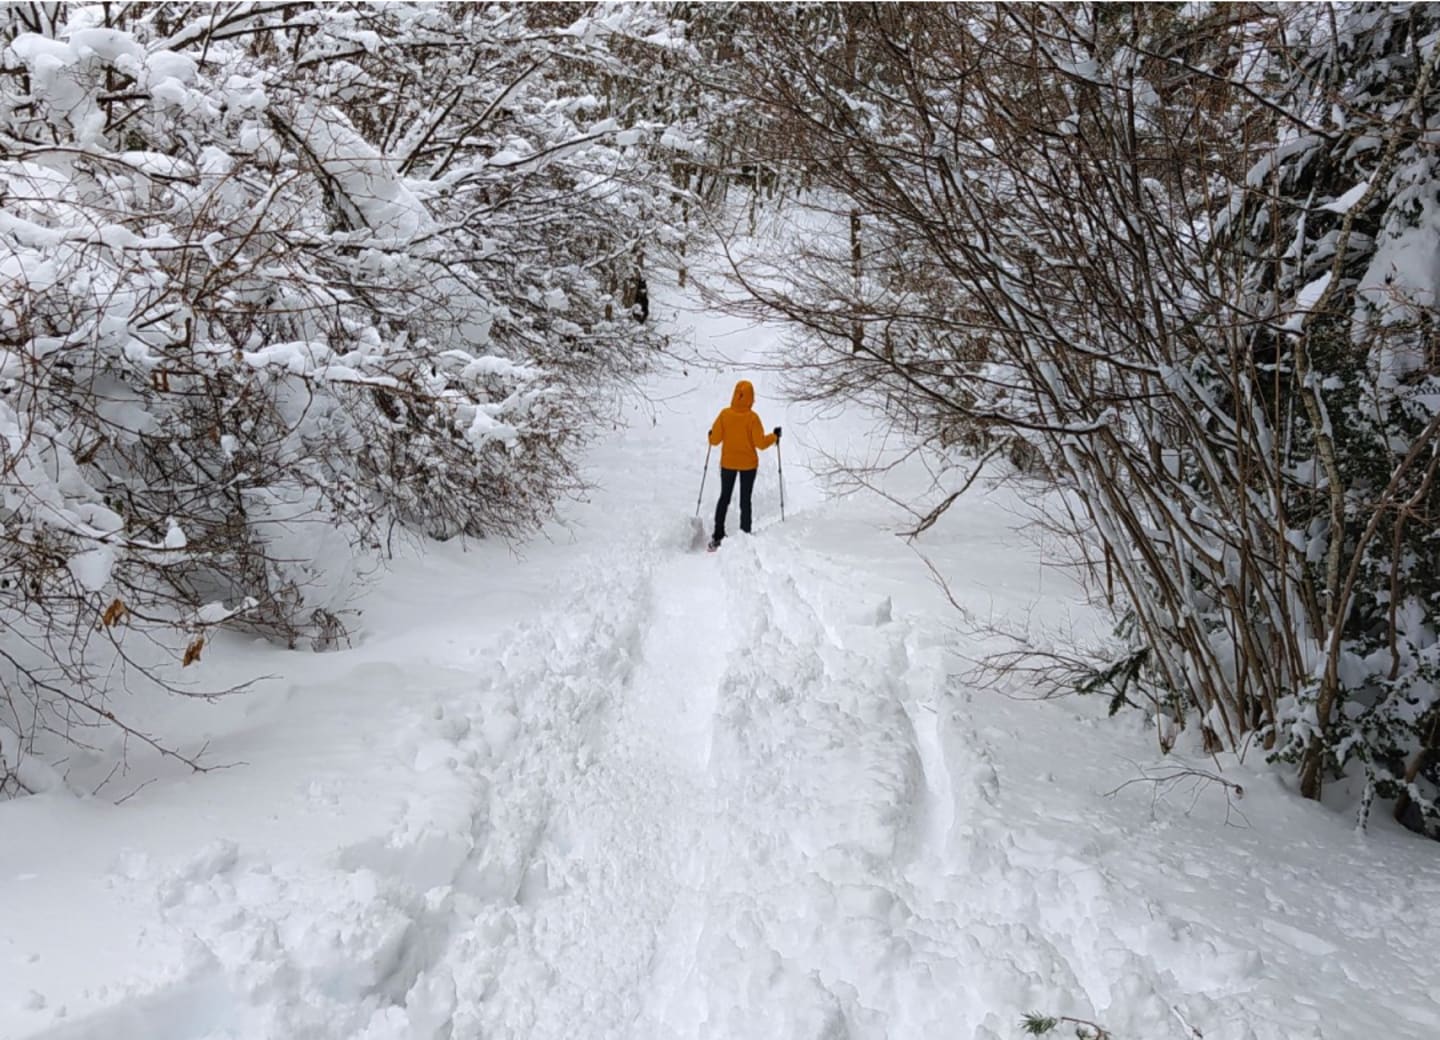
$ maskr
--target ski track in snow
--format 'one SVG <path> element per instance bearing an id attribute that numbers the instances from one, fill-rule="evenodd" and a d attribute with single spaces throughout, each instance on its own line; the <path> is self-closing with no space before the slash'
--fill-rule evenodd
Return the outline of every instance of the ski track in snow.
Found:
<path id="1" fill-rule="evenodd" d="M 556 669 L 571 648 L 547 645 L 554 628 L 540 625 L 515 657 L 545 663 L 539 676 L 507 674 L 508 683 L 542 695 L 519 718 L 526 735 L 556 738 L 527 740 L 496 773 L 488 847 L 475 863 L 482 883 L 467 906 L 447 960 L 457 992 L 492 996 L 457 1006 L 453 1025 L 460 1036 L 842 1036 L 849 1016 L 863 1013 L 858 994 L 873 969 L 866 957 L 886 958 L 889 899 L 876 881 L 910 838 L 912 805 L 924 779 L 895 681 L 835 643 L 791 582 L 766 570 L 751 547 L 739 542 L 716 559 L 697 556 L 625 569 L 624 579 L 602 578 L 603 597 L 579 599 L 607 628 L 604 640 L 589 632 L 575 643 L 577 667 Z M 832 953 L 854 945 L 872 951 L 855 961 L 854 981 L 825 975 Z"/>

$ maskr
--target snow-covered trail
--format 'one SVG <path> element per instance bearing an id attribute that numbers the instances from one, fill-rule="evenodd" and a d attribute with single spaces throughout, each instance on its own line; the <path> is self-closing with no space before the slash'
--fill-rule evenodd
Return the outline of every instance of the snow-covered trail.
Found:
<path id="1" fill-rule="evenodd" d="M 63 902 L 6 898 L 40 883 L 40 865 L 0 849 L 0 992 L 0 1037 L 30 1040 L 757 1040 L 1012 1040 L 1028 1010 L 1096 1019 L 1119 1040 L 1338 1040 L 1440 1036 L 1440 1009 L 1424 968 L 1439 941 L 1440 871 L 1425 844 L 1380 825 L 1362 842 L 1325 809 L 1299 802 L 1266 771 L 1226 765 L 1248 792 L 1237 820 L 1214 785 L 1152 802 L 1144 786 L 1106 794 L 1158 760 L 1138 714 L 1106 720 L 1103 701 L 1038 702 L 965 686 L 960 658 L 984 652 L 984 632 L 962 631 L 922 563 L 891 533 L 905 519 L 880 499 L 828 500 L 805 460 L 864 446 L 864 420 L 809 421 L 759 383 L 761 416 L 786 425 L 787 522 L 778 524 L 770 456 L 762 458 L 755 538 L 734 535 L 716 555 L 687 551 L 705 427 L 744 371 L 673 367 L 594 453 L 595 494 L 521 564 L 485 548 L 461 556 L 448 547 L 388 580 L 355 650 L 316 661 L 292 656 L 292 686 L 274 701 L 262 699 L 220 743 L 244 768 L 156 784 L 122 806 L 31 799 L 0 808 L 12 834 L 93 873 L 67 889 L 90 922 L 47 947 L 41 921 Z M 1063 576 L 1040 573 L 1037 548 L 1015 533 L 1015 494 L 977 488 L 931 531 L 926 548 L 965 608 L 985 619 L 1083 626 L 1093 620 Z M 744 361 L 771 351 L 776 334 L 708 315 L 674 319 Z M 61 950 L 105 950 L 66 969 Z M 74 825 L 51 834 L 39 825 L 45 812 Z"/>
<path id="2" fill-rule="evenodd" d="M 569 609 L 524 632 L 513 644 L 481 700 L 513 714 L 516 729 L 490 770 L 488 813 L 473 857 L 456 878 L 446 945 L 429 969 L 456 995 L 452 1024 L 459 1035 L 534 1037 L 671 1037 L 825 1036 L 865 1008 L 858 993 L 882 977 L 890 899 L 879 880 L 915 851 L 923 771 L 902 701 L 917 673 L 907 663 L 903 628 L 877 603 L 867 624 L 889 629 L 879 663 L 849 650 L 797 588 L 793 576 L 758 545 L 736 540 L 717 557 L 679 554 L 662 546 L 597 572 Z"/>

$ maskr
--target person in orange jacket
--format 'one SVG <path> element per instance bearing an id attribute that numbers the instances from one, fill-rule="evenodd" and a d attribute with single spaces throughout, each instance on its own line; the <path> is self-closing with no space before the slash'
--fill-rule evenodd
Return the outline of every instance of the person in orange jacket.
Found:
<path id="1" fill-rule="evenodd" d="M 751 497 L 759 462 L 758 451 L 769 448 L 780 440 L 782 427 L 776 426 L 771 434 L 765 434 L 761 420 L 753 410 L 754 388 L 748 380 L 741 380 L 736 384 L 730 406 L 721 410 L 707 435 L 712 446 L 723 445 L 720 459 L 721 489 L 716 508 L 713 535 L 708 547 L 713 552 L 725 537 L 725 521 L 737 476 L 740 484 L 740 529 L 747 534 L 751 529 Z"/>

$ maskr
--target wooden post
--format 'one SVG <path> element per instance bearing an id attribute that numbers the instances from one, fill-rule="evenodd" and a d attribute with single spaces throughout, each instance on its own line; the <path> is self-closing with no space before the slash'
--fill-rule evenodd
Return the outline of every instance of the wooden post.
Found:
<path id="1" fill-rule="evenodd" d="M 857 210 L 851 209 L 850 216 L 851 268 L 853 296 L 852 305 L 858 310 L 860 304 L 861 288 L 861 270 L 862 254 L 860 236 L 860 216 Z M 852 353 L 858 353 L 863 345 L 863 324 L 857 317 L 852 323 L 851 337 Z"/>
<path id="2" fill-rule="evenodd" d="M 679 196 L 682 213 L 682 233 L 680 238 L 679 251 L 680 263 L 678 273 L 678 286 L 685 289 L 687 278 L 687 260 L 686 256 L 690 207 L 689 198 L 691 170 L 688 164 L 676 160 L 672 165 L 672 183 L 678 186 L 680 190 Z"/>
<path id="3" fill-rule="evenodd" d="M 678 284 L 681 289 L 685 288 L 687 279 L 687 261 L 686 254 L 688 238 L 689 212 L 689 202 L 688 197 L 682 201 L 682 233 L 679 248 L 680 264 L 678 274 Z"/>

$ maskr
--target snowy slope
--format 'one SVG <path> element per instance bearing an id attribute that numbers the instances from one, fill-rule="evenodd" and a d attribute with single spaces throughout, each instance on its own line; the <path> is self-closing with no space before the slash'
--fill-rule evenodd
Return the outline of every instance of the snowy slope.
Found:
<path id="1" fill-rule="evenodd" d="M 159 705 L 153 720 L 176 740 L 206 741 L 227 770 L 187 777 L 138 759 L 116 798 L 54 793 L 0 806 L 0 1037 L 31 1040 L 255 1038 L 1012 1038 L 1028 1010 L 1095 1020 L 1121 1038 L 1420 1038 L 1440 1035 L 1440 1009 L 1428 972 L 1440 939 L 1440 870 L 1433 847 L 1382 822 L 1358 838 L 1347 818 L 1295 798 L 1263 766 L 1222 763 L 1245 797 L 1232 806 L 1219 786 L 1119 787 L 1145 769 L 1216 765 L 1204 757 L 1159 759 L 1139 717 L 1104 718 L 1104 702 L 1034 701 L 1018 688 L 978 689 L 961 677 L 985 641 L 953 613 L 917 555 L 892 534 L 906 518 L 877 496 L 830 500 L 806 461 L 868 449 L 864 416 L 815 417 L 776 401 L 775 378 L 755 367 L 706 368 L 689 361 L 656 376 L 649 405 L 617 400 L 617 430 L 593 452 L 594 495 L 518 558 L 497 545 L 449 546 L 400 563 L 369 595 L 353 649 L 327 656 L 286 654 L 238 640 L 202 663 L 215 682 L 266 672 L 253 694 L 215 706 Z M 977 486 L 921 542 L 973 616 L 1026 627 L 1100 625 L 1019 524 L 1024 496 Z M 762 457 L 755 538 L 732 537 L 715 556 L 686 551 L 707 427 L 739 376 L 754 379 L 765 425 L 785 424 L 787 520 L 779 522 L 774 453 Z M 777 331 L 683 310 L 669 316 L 676 350 L 757 362 L 774 351 Z"/>

